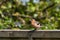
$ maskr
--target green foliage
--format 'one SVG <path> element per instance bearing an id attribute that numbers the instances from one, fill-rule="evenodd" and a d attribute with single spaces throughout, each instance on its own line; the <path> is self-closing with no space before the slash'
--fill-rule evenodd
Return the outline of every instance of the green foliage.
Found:
<path id="1" fill-rule="evenodd" d="M 31 24 L 30 23 L 31 18 L 28 17 L 30 17 L 35 18 L 42 26 L 43 27 L 39 29 L 44 29 L 42 30 L 46 29 L 44 30 L 49 29 L 60 29 L 60 0 L 48 0 L 50 1 L 44 0 L 39 1 L 41 2 L 35 3 L 31 0 L 28 2 L 26 2 L 26 5 L 22 5 L 24 4 L 20 1 L 18 0 L 8 0 L 10 1 L 6 0 L 0 0 L 0 29 L 14 29 L 14 28 L 18 29 L 16 28 L 21 29 L 33 29 Z M 15 25 L 15 23 L 16 23 L 16 24 Z"/>

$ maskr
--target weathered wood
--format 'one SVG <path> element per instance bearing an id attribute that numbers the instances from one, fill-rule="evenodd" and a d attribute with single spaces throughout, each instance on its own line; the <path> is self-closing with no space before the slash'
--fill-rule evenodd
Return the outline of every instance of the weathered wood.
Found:
<path id="1" fill-rule="evenodd" d="M 32 32 L 31 30 L 0 30 L 0 40 L 28 40 L 29 34 L 33 34 L 31 35 L 33 40 L 60 40 L 60 30 L 40 30 Z"/>

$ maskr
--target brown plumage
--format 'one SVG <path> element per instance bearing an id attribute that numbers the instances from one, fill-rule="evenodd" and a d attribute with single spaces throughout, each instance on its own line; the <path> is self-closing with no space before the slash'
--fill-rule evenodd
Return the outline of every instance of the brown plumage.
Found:
<path id="1" fill-rule="evenodd" d="M 41 27 L 39 23 L 40 22 L 38 22 L 34 19 L 32 19 L 31 22 L 32 27 L 36 28 L 34 29 L 36 30 Z"/>

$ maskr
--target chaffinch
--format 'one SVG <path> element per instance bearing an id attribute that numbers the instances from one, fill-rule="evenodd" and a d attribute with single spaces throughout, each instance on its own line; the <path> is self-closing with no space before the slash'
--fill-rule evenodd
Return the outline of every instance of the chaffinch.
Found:
<path id="1" fill-rule="evenodd" d="M 39 23 L 40 22 L 38 22 L 34 19 L 32 19 L 31 22 L 32 27 L 36 28 L 34 29 L 36 30 L 41 27 Z"/>

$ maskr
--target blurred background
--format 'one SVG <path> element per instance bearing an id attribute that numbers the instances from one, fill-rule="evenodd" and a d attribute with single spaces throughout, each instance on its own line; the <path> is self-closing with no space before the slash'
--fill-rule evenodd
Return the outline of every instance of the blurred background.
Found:
<path id="1" fill-rule="evenodd" d="M 60 29 L 60 0 L 0 0 L 0 29 L 27 29 L 31 30 L 34 29 L 31 24 L 30 21 L 32 18 L 33 18 L 41 24 L 42 28 L 39 29 L 44 30 L 49 30 Z"/>

